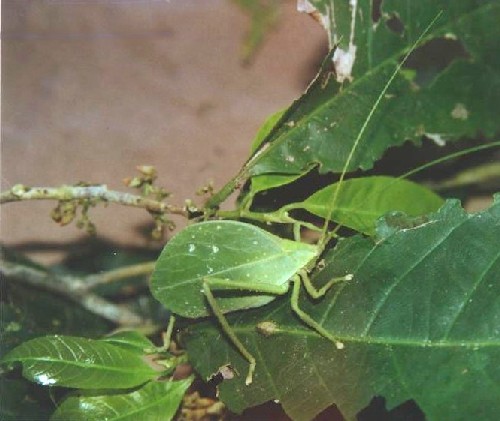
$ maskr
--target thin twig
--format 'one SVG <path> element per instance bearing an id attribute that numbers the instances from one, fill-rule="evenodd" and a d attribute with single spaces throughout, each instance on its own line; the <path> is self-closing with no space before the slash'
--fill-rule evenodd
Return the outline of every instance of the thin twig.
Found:
<path id="1" fill-rule="evenodd" d="M 84 278 L 83 282 L 85 289 L 89 290 L 99 285 L 107 284 L 136 276 L 147 275 L 151 274 L 154 268 L 156 262 L 153 261 L 132 265 L 94 275 L 89 275 Z"/>
<path id="2" fill-rule="evenodd" d="M 114 304 L 91 292 L 84 279 L 76 278 L 72 276 L 58 276 L 52 273 L 20 264 L 6 261 L 2 259 L 0 262 L 0 274 L 7 280 L 11 280 L 15 279 L 25 284 L 57 293 L 66 297 L 93 313 L 122 326 L 134 326 L 146 323 L 140 316 L 125 307 Z M 124 278 L 123 273 L 120 279 Z M 100 275 L 105 278 L 104 274 Z"/>
<path id="3" fill-rule="evenodd" d="M 121 192 L 107 189 L 107 185 L 80 186 L 63 185 L 59 187 L 29 187 L 22 185 L 15 185 L 9 190 L 0 194 L 0 204 L 29 200 L 52 200 L 65 201 L 87 199 L 96 199 L 111 203 L 117 203 L 122 205 L 143 208 L 153 213 L 166 213 L 182 215 L 186 217 L 188 212 L 184 209 L 170 205 L 163 202 L 128 193 Z"/>
<path id="4" fill-rule="evenodd" d="M 239 209 L 227 211 L 223 210 L 218 211 L 214 214 L 219 218 L 228 219 L 248 219 L 265 223 L 292 224 L 298 224 L 312 231 L 321 231 L 321 229 L 311 223 L 293 218 L 288 214 L 288 210 L 299 209 L 301 207 L 294 207 L 295 203 L 284 207 L 274 212 L 255 212 L 245 209 Z"/>

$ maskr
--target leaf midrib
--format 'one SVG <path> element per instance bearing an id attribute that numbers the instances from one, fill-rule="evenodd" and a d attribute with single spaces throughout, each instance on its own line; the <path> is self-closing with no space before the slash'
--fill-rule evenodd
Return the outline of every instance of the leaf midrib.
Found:
<path id="1" fill-rule="evenodd" d="M 363 343 L 369 345 L 384 345 L 411 346 L 421 348 L 462 348 L 495 347 L 500 347 L 500 339 L 496 340 L 484 340 L 479 342 L 461 341 L 443 341 L 423 340 L 419 341 L 408 339 L 400 339 L 380 337 L 375 338 L 367 336 L 363 337 L 344 335 L 338 335 L 334 332 L 331 332 L 336 339 L 343 343 L 347 344 L 351 343 L 356 344 Z M 280 335 L 285 334 L 290 336 L 305 337 L 313 337 L 323 339 L 328 342 L 330 341 L 311 329 L 304 328 L 304 330 L 279 327 L 279 331 L 273 335 Z M 250 336 L 257 335 L 255 331 L 255 326 L 236 326 L 232 325 L 232 328 L 235 332 Z M 272 337 L 268 339 L 272 340 Z"/>
<path id="2" fill-rule="evenodd" d="M 30 362 L 34 364 L 37 363 L 54 363 L 78 367 L 89 368 L 101 370 L 121 372 L 128 373 L 134 373 L 141 372 L 154 374 L 156 372 L 147 366 L 141 367 L 134 365 L 132 369 L 116 367 L 99 364 L 92 364 L 84 363 L 72 360 L 66 360 L 56 359 L 44 357 L 22 357 L 24 358 L 17 357 L 19 358 L 7 359 L 1 361 L 4 362 L 22 362 L 20 363 Z M 128 366 L 130 367 L 130 363 Z"/>

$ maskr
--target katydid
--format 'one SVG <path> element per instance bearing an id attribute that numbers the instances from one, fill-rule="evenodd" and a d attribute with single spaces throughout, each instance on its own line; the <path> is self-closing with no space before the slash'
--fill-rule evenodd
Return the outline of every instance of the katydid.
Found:
<path id="1" fill-rule="evenodd" d="M 317 289 L 312 285 L 307 275 L 307 268 L 316 262 L 318 255 L 318 246 L 279 238 L 253 225 L 235 221 L 208 221 L 192 225 L 184 229 L 167 244 L 159 259 L 151 280 L 151 289 L 154 296 L 174 314 L 189 318 L 201 318 L 212 314 L 216 316 L 224 331 L 240 352 L 251 363 L 245 383 L 250 384 L 255 367 L 255 359 L 237 337 L 226 321 L 224 314 L 229 312 L 263 306 L 273 300 L 277 296 L 286 294 L 293 284 L 291 304 L 294 311 L 301 320 L 322 335 L 333 341 L 339 349 L 344 346 L 298 307 L 298 301 L 301 284 L 303 284 L 310 295 L 316 298 L 323 296 L 334 283 L 353 278 L 348 274 L 343 277 L 330 280 L 323 288 Z"/>
<path id="2" fill-rule="evenodd" d="M 151 292 L 172 314 L 188 318 L 198 318 L 215 315 L 223 331 L 249 364 L 246 385 L 252 383 L 256 362 L 255 358 L 247 349 L 230 326 L 224 315 L 230 312 L 263 306 L 276 298 L 289 292 L 292 286 L 290 303 L 294 312 L 306 325 L 333 342 L 339 350 L 345 345 L 299 308 L 299 296 L 302 285 L 312 298 L 322 297 L 336 283 L 353 279 L 349 272 L 341 277 L 332 279 L 319 290 L 309 281 L 308 272 L 316 267 L 321 255 L 333 233 L 328 231 L 329 219 L 325 218 L 321 238 L 315 246 L 299 241 L 300 229 L 295 229 L 295 241 L 283 239 L 253 225 L 236 221 L 216 220 L 198 223 L 187 227 L 174 237 L 165 247 L 159 258 L 151 279 Z M 367 126 L 393 80 L 400 70 L 404 62 L 439 16 L 439 14 L 417 40 L 403 60 L 398 65 L 373 105 L 357 135 L 330 201 L 328 216 L 332 213 L 348 168 Z M 255 152 L 261 155 L 266 154 L 266 149 Z"/>

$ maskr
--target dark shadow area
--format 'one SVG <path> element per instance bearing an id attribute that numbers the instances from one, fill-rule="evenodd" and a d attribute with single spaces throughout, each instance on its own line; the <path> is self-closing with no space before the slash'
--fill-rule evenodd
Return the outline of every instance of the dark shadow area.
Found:
<path id="1" fill-rule="evenodd" d="M 2 350 L 9 349 L 30 338 L 47 334 L 68 334 L 95 337 L 107 332 L 114 327 L 113 323 L 105 320 L 101 317 L 88 311 L 76 301 L 49 287 L 46 289 L 15 278 L 2 277 L 1 313 L 4 325 L 11 323 L 13 328 L 3 336 Z M 159 249 L 121 247 L 111 241 L 93 237 L 88 237 L 72 243 L 64 244 L 25 243 L 14 248 L 1 248 L 3 261 L 17 264 L 58 277 L 70 276 L 80 280 L 87 275 L 95 275 L 115 269 L 155 260 L 159 253 Z M 92 292 L 116 304 L 124 305 L 141 317 L 154 323 L 167 323 L 169 313 L 150 294 L 148 284 L 148 275 L 134 276 L 114 282 L 100 284 L 93 288 Z M 45 268 L 26 258 L 19 252 L 32 251 L 42 251 L 49 250 L 65 251 L 65 257 L 60 264 Z"/>
<path id="2" fill-rule="evenodd" d="M 390 410 L 386 410 L 386 403 L 384 397 L 374 397 L 368 406 L 358 413 L 356 419 L 359 421 L 425 421 L 425 415 L 413 400 L 409 400 Z M 267 403 L 245 410 L 242 415 L 231 414 L 228 419 L 232 421 L 252 421 L 256 420 L 263 421 L 292 421 L 286 414 L 278 402 L 268 402 Z M 312 421 L 341 421 L 345 420 L 338 408 L 333 404 L 314 417 Z"/>
<path id="3" fill-rule="evenodd" d="M 40 421 L 49 419 L 56 407 L 55 403 L 55 399 L 63 396 L 67 393 L 67 389 L 53 387 L 49 388 L 35 384 L 23 378 L 20 370 L 16 369 L 8 373 L 5 373 L 0 376 L 0 406 L 2 414 L 16 414 L 18 420 Z"/>
<path id="4" fill-rule="evenodd" d="M 145 247 L 137 247 L 120 245 L 110 240 L 98 237 L 86 237 L 74 243 L 66 244 L 67 255 L 58 266 L 62 269 L 70 271 L 74 273 L 81 273 L 85 274 L 96 273 L 146 261 L 154 260 L 158 257 L 162 247 L 161 245 L 154 245 L 149 248 Z"/>
<path id="5" fill-rule="evenodd" d="M 400 36 L 403 36 L 405 28 L 404 24 L 400 17 L 397 13 L 392 13 L 388 15 L 384 15 L 385 26 L 386 25 L 388 29 Z M 382 6 L 383 0 L 372 0 L 372 4 L 371 15 L 372 21 L 376 26 L 379 22 L 382 17 Z"/>
<path id="6" fill-rule="evenodd" d="M 447 38 L 443 37 L 433 39 L 419 47 L 412 52 L 404 65 L 404 68 L 416 71 L 416 75 L 414 81 L 419 87 L 427 87 L 434 81 L 436 77 L 455 61 L 460 59 L 467 60 L 469 55 L 461 42 L 451 37 Z"/>
<path id="7" fill-rule="evenodd" d="M 347 179 L 377 175 L 385 175 L 398 177 L 412 170 L 420 167 L 430 162 L 460 151 L 488 143 L 485 139 L 480 137 L 476 139 L 464 139 L 460 141 L 446 143 L 445 148 L 427 139 L 423 139 L 418 145 L 408 141 L 399 147 L 390 148 L 381 159 L 377 162 L 372 170 L 366 172 L 356 171 L 348 174 Z M 323 174 L 314 169 L 301 178 L 287 185 L 260 193 L 255 198 L 252 208 L 261 211 L 274 211 L 289 203 L 304 201 L 310 195 L 312 190 L 318 190 L 338 180 L 338 175 Z M 500 160 L 500 147 L 482 150 L 451 159 L 422 170 L 412 175 L 410 179 L 425 183 L 431 187 L 461 171 L 483 164 L 494 162 Z M 461 198 L 474 193 L 493 193 L 499 182 L 495 181 L 490 183 L 480 183 L 465 187 L 438 191 L 445 197 L 456 197 Z"/>
<path id="8" fill-rule="evenodd" d="M 384 397 L 374 397 L 368 406 L 357 414 L 357 421 L 425 421 L 425 415 L 413 400 L 407 401 L 389 411 L 386 408 L 386 403 Z"/>
<path id="9" fill-rule="evenodd" d="M 64 256 L 62 261 L 69 260 L 62 265 L 73 265 L 80 255 L 82 260 L 86 257 L 92 257 L 98 259 L 94 262 L 87 262 L 86 273 L 99 270 L 102 261 L 111 258 L 116 260 L 135 256 L 139 259 L 149 257 L 153 258 L 157 257 L 163 246 L 164 241 L 160 242 L 151 242 L 150 247 L 125 245 L 116 243 L 109 239 L 98 236 L 90 236 L 85 234 L 80 238 L 72 242 L 63 241 L 59 242 L 33 241 L 9 244 L 10 249 L 22 254 L 29 253 L 60 253 Z M 138 230 L 144 230 L 140 226 Z M 151 225 L 145 224 L 149 227 Z"/>
<path id="10" fill-rule="evenodd" d="M 381 9 L 382 1 L 383 0 L 373 0 L 372 3 L 372 20 L 374 24 L 377 24 L 379 21 L 382 15 Z"/>
<path id="11" fill-rule="evenodd" d="M 403 36 L 404 35 L 405 27 L 403 22 L 397 13 L 391 13 L 389 17 L 385 22 L 387 28 L 399 36 Z"/>

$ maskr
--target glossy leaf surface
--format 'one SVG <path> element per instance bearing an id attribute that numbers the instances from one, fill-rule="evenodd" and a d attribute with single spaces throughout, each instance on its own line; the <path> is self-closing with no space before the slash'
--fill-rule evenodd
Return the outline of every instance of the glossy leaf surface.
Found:
<path id="1" fill-rule="evenodd" d="M 349 272 L 354 274 L 354 279 L 334 288 L 321 300 L 313 302 L 303 295 L 299 306 L 344 344 L 344 349 L 340 350 L 303 324 L 291 311 L 288 296 L 263 308 L 231 315 L 228 319 L 235 332 L 257 359 L 257 368 L 252 386 L 245 386 L 241 376 L 221 384 L 221 398 L 236 412 L 271 399 L 279 400 L 288 414 L 295 420 L 308 420 L 334 402 L 349 420 L 376 395 L 385 396 L 389 408 L 413 398 L 430 420 L 457 419 L 495 419 L 500 411 L 498 392 L 500 385 L 500 251 L 500 199 L 496 203 L 486 211 L 467 215 L 457 201 L 450 201 L 423 223 L 401 218 L 391 221 L 391 229 L 380 230 L 386 235 L 375 240 L 358 236 L 343 240 L 326 258 L 326 267 L 312 280 L 318 286 L 335 276 Z M 198 371 L 207 377 L 223 364 L 231 364 L 240 374 L 247 369 L 247 363 L 228 342 L 215 324 L 204 322 L 189 327 L 184 336 L 188 351 Z M 264 335 L 257 330 L 258 324 L 265 321 L 274 325 L 273 333 Z"/>
<path id="2" fill-rule="evenodd" d="M 374 176 L 347 180 L 342 183 L 333 207 L 330 207 L 339 183 L 332 184 L 318 191 L 297 206 L 323 218 L 327 217 L 330 210 L 330 219 L 340 224 L 366 234 L 372 235 L 375 231 L 376 221 L 382 216 L 391 211 L 398 211 L 403 212 L 410 216 L 417 216 L 436 211 L 443 203 L 442 199 L 430 190 L 422 186 L 407 180 L 383 176 Z"/>
<path id="3" fill-rule="evenodd" d="M 203 280 L 213 278 L 242 282 L 257 286 L 277 286 L 282 294 L 287 292 L 289 279 L 315 256 L 316 250 L 314 246 L 279 238 L 258 227 L 246 223 L 231 221 L 210 221 L 191 225 L 183 230 L 167 243 L 157 262 L 151 281 L 151 290 L 154 296 L 168 309 L 174 313 L 189 318 L 195 318 L 210 315 L 203 292 Z M 223 312 L 261 306 L 274 299 L 275 295 L 242 293 L 234 290 L 233 294 L 229 293 L 216 299 Z"/>
<path id="4" fill-rule="evenodd" d="M 101 341 L 75 337 L 54 335 L 33 339 L 22 344 L 7 354 L 0 362 L 9 364 L 21 362 L 24 376 L 30 380 L 46 386 L 61 386 L 85 389 L 108 388 L 117 389 L 134 387 L 152 379 L 158 375 L 137 353 Z"/>
<path id="5" fill-rule="evenodd" d="M 125 420 L 134 421 L 138 420 L 151 421 L 170 421 L 175 414 L 186 391 L 192 382 L 192 378 L 182 380 L 177 381 L 151 382 L 140 388 L 130 393 L 96 396 L 70 396 L 61 404 L 51 418 L 52 421 L 65 421 L 70 420 L 78 421 Z"/>

